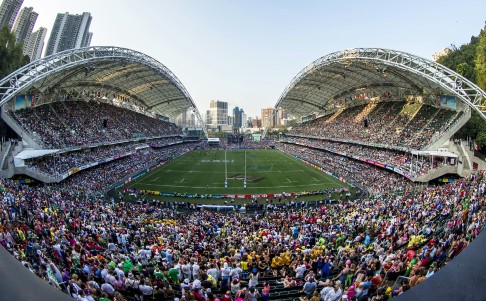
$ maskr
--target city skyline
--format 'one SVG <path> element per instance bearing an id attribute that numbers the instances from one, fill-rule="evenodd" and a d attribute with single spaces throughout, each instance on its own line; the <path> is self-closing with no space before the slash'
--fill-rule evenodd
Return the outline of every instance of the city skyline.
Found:
<path id="1" fill-rule="evenodd" d="M 110 45 L 130 48 L 152 56 L 166 66 L 179 78 L 191 95 L 201 113 L 206 112 L 208 100 L 218 99 L 244 107 L 247 116 L 258 116 L 261 108 L 274 106 L 282 92 L 300 70 L 316 59 L 334 51 L 356 47 L 380 47 L 401 50 L 431 59 L 433 53 L 453 44 L 460 45 L 469 41 L 467 37 L 478 34 L 484 24 L 483 8 L 486 8 L 486 3 L 479 1 L 469 1 L 478 9 L 468 10 L 468 5 L 458 6 L 452 0 L 439 3 L 412 1 L 406 5 L 384 1 L 333 3 L 310 1 L 304 4 L 285 1 L 230 3 L 222 1 L 199 2 L 195 1 L 154 3 L 149 1 L 84 1 L 80 2 L 25 0 L 23 6 L 33 7 L 39 14 L 35 30 L 41 25 L 51 30 L 57 14 L 68 11 L 74 13 L 90 12 L 94 17 L 90 30 L 95 33 L 91 45 Z M 434 20 L 438 18 L 447 22 L 433 22 L 432 15 Z"/>

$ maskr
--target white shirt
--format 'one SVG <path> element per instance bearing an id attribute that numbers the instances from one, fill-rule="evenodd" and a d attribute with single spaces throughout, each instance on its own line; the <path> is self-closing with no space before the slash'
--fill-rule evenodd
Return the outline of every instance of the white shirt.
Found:
<path id="1" fill-rule="evenodd" d="M 110 252 L 114 252 L 116 249 L 116 245 L 114 243 L 110 242 L 108 245 L 108 249 Z"/>
<path id="2" fill-rule="evenodd" d="M 325 301 L 339 301 L 342 295 L 342 291 L 339 287 L 338 291 L 335 291 L 334 288 L 327 294 Z"/>
<path id="3" fill-rule="evenodd" d="M 327 295 L 332 291 L 335 290 L 331 287 L 330 286 L 323 288 L 320 293 L 320 299 L 322 300 L 326 300 Z"/>
<path id="4" fill-rule="evenodd" d="M 240 274 L 242 273 L 242 269 L 238 267 L 234 269 L 231 272 L 231 276 L 233 279 L 236 278 L 240 278 Z"/>
<path id="5" fill-rule="evenodd" d="M 214 278 L 215 278 L 216 281 L 218 281 L 219 277 L 219 273 L 217 269 L 216 268 L 212 268 L 208 270 L 207 273 L 208 274 L 212 276 Z"/>
<path id="6" fill-rule="evenodd" d="M 153 288 L 151 286 L 147 285 L 140 285 L 139 288 L 143 295 L 151 295 L 153 291 Z"/>
<path id="7" fill-rule="evenodd" d="M 303 278 L 304 274 L 306 270 L 305 266 L 299 266 L 296 270 L 296 278 Z"/>
<path id="8" fill-rule="evenodd" d="M 105 281 L 111 284 L 111 285 L 115 285 L 114 284 L 116 280 L 116 279 L 113 275 L 109 274 L 108 274 L 105 279 Z"/>
<path id="9" fill-rule="evenodd" d="M 199 271 L 200 267 L 197 263 L 194 263 L 192 267 L 192 272 L 193 276 L 195 275 L 199 275 Z"/>
<path id="10" fill-rule="evenodd" d="M 104 280 L 108 274 L 108 268 L 107 270 L 106 268 L 102 270 L 101 272 L 101 276 Z"/>
<path id="11" fill-rule="evenodd" d="M 117 268 L 114 270 L 116 274 L 120 280 L 123 280 L 125 276 L 124 271 L 118 268 Z"/>
<path id="12" fill-rule="evenodd" d="M 182 265 L 181 268 L 184 275 L 187 276 L 191 274 L 191 266 L 188 262 L 188 264 Z"/>
<path id="13" fill-rule="evenodd" d="M 231 272 L 231 271 L 230 269 L 226 267 L 227 268 L 224 268 L 221 270 L 222 276 L 229 276 Z"/>
<path id="14" fill-rule="evenodd" d="M 102 290 L 109 294 L 110 295 L 112 295 L 114 292 L 115 291 L 112 285 L 108 283 L 105 283 L 101 285 L 101 290 Z"/>

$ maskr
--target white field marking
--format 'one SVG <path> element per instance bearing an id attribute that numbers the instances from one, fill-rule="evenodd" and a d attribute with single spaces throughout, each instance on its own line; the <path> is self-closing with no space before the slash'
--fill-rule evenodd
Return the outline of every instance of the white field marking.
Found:
<path id="1" fill-rule="evenodd" d="M 152 180 L 149 181 L 154 182 L 155 182 L 160 178 L 158 177 Z"/>
<path id="2" fill-rule="evenodd" d="M 252 171 L 252 173 L 258 173 L 256 174 L 263 173 L 281 173 L 283 172 L 279 170 L 275 170 L 273 171 Z M 287 170 L 284 172 L 289 173 L 301 173 L 306 171 L 299 169 L 295 170 Z M 173 170 L 170 172 L 175 173 L 187 173 L 187 171 L 185 170 Z M 196 173 L 208 173 L 208 171 L 206 170 L 194 170 L 191 172 Z M 224 171 L 212 171 L 209 173 L 213 173 L 224 174 Z M 228 171 L 228 173 L 233 172 L 237 172 L 235 171 Z"/>
<path id="3" fill-rule="evenodd" d="M 181 183 L 183 183 L 185 179 L 184 177 L 180 182 Z"/>
<path id="4" fill-rule="evenodd" d="M 287 182 L 285 183 L 295 183 L 299 181 L 292 181 L 288 178 L 287 177 Z"/>
<path id="5" fill-rule="evenodd" d="M 325 182 L 321 183 L 310 184 L 294 185 L 290 185 L 270 186 L 263 186 L 253 187 L 258 189 L 269 188 L 280 188 L 297 187 L 316 186 L 320 186 L 324 184 L 329 184 L 332 182 Z M 160 184 L 155 184 L 145 183 L 143 184 L 147 186 L 168 187 L 178 187 L 185 188 L 190 187 L 186 185 L 184 186 L 180 185 Z M 189 186 L 192 188 L 204 189 L 209 188 L 221 188 L 221 186 L 208 186 L 210 187 L 204 186 Z"/>
<path id="6" fill-rule="evenodd" d="M 319 181 L 314 177 L 311 178 L 315 181 Z"/>
<path id="7" fill-rule="evenodd" d="M 194 170 L 190 170 L 189 173 L 192 173 L 193 171 Z"/>

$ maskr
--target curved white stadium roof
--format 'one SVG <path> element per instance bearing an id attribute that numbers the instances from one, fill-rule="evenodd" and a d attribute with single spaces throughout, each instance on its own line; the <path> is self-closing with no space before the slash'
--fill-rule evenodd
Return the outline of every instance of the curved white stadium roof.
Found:
<path id="1" fill-rule="evenodd" d="M 11 74 L 0 81 L 0 106 L 19 94 L 35 91 L 41 93 L 53 93 L 61 91 L 72 93 L 98 92 L 110 99 L 115 98 L 115 95 L 124 97 L 147 111 L 152 112 L 173 118 L 190 108 L 194 111 L 198 119 L 203 122 L 194 102 L 178 78 L 166 67 L 156 60 L 142 53 L 130 49 L 108 46 L 96 46 L 77 49 L 67 50 L 32 62 Z"/>
<path id="2" fill-rule="evenodd" d="M 300 71 L 286 88 L 275 106 L 275 110 L 281 107 L 298 117 L 332 110 L 338 107 L 352 105 L 354 94 L 366 94 L 372 97 L 378 97 L 389 92 L 393 95 L 450 95 L 455 96 L 474 109 L 486 120 L 485 114 L 486 110 L 486 93 L 470 81 L 451 70 L 435 62 L 404 52 L 393 50 L 377 48 L 355 48 L 332 53 L 318 59 Z"/>

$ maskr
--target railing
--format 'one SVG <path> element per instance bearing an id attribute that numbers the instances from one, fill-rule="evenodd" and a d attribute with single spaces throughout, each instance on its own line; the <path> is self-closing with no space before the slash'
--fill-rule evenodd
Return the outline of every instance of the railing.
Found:
<path id="1" fill-rule="evenodd" d="M 57 153 L 60 154 L 75 151 L 91 148 L 97 148 L 95 147 L 114 145 L 132 142 L 135 142 L 143 140 L 152 140 L 166 138 L 180 137 L 180 134 L 173 134 L 169 135 L 162 136 L 144 137 L 140 137 L 122 140 L 120 140 L 105 142 L 93 143 L 79 146 L 75 146 L 67 147 L 62 149 Z"/>
<path id="2" fill-rule="evenodd" d="M 25 140 L 34 147 L 41 148 L 42 142 L 41 137 L 37 134 L 35 134 L 18 122 L 17 121 L 14 117 L 10 115 L 9 111 L 4 106 L 1 110 L 2 119 L 23 139 L 21 140 Z"/>
<path id="3" fill-rule="evenodd" d="M 5 164 L 6 159 L 8 156 L 11 150 L 12 145 L 11 141 L 7 141 L 6 143 L 5 150 L 2 157 L 0 165 L 0 169 L 3 170 L 8 168 L 4 166 Z"/>
<path id="4" fill-rule="evenodd" d="M 431 142 L 422 149 L 426 150 L 433 150 L 438 148 L 455 133 L 468 121 L 471 116 L 471 112 L 468 108 L 461 117 L 457 118 L 452 118 L 448 124 L 442 128 L 442 130 L 434 134 L 430 140 Z"/>
<path id="5" fill-rule="evenodd" d="M 412 179 L 412 181 L 417 182 L 426 182 L 430 180 L 434 179 L 445 174 L 449 174 L 457 173 L 458 168 L 457 167 L 457 166 L 446 165 L 442 165 L 440 166 L 432 169 L 428 171 L 424 174 L 417 176 Z"/>
<path id="6" fill-rule="evenodd" d="M 411 180 L 411 176 L 409 174 L 409 170 L 403 170 L 394 166 L 390 164 L 381 162 L 367 158 L 360 157 L 343 152 L 336 151 L 336 150 L 323 147 L 313 146 L 296 142 L 286 141 L 282 142 L 285 143 L 307 147 L 318 150 L 333 153 L 337 155 L 349 158 L 356 160 L 385 169 L 391 172 L 394 172 L 410 180 Z"/>
<path id="7" fill-rule="evenodd" d="M 366 146 L 380 148 L 400 151 L 404 152 L 411 153 L 414 149 L 397 146 L 387 145 L 389 144 L 373 143 L 368 143 L 360 141 L 348 139 L 333 138 L 329 138 L 316 136 L 303 135 L 295 134 L 286 134 L 286 136 L 299 137 L 304 138 L 308 138 L 312 139 L 329 141 L 346 143 Z"/>

